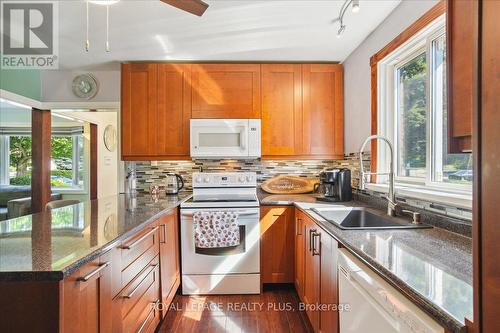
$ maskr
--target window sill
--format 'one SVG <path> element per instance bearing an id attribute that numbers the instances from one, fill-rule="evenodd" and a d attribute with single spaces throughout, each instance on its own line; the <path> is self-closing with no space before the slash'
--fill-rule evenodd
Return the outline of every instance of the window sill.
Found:
<path id="1" fill-rule="evenodd" d="M 396 185 L 395 188 L 395 192 L 397 196 L 415 199 L 419 199 L 428 202 L 448 205 L 459 208 L 472 209 L 472 199 L 471 195 L 447 192 L 436 190 L 432 190 L 416 187 Z M 366 184 L 366 188 L 375 192 L 388 193 L 389 186 L 386 184 L 379 184 L 372 183 Z"/>
<path id="2" fill-rule="evenodd" d="M 80 195 L 88 194 L 87 190 L 81 189 L 61 188 L 58 188 L 54 187 L 50 189 L 53 190 L 51 191 L 57 193 L 62 194 L 69 194 Z"/>

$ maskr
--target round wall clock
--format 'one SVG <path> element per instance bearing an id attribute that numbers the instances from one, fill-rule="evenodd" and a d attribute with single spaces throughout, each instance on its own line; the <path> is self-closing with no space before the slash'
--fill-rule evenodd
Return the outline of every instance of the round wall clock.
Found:
<path id="1" fill-rule="evenodd" d="M 91 99 L 96 96 L 99 88 L 97 79 L 93 75 L 89 73 L 90 74 L 82 74 L 77 76 L 73 79 L 72 86 L 72 90 L 75 96 L 84 99 Z"/>
<path id="2" fill-rule="evenodd" d="M 105 128 L 103 137 L 105 146 L 108 151 L 112 152 L 116 149 L 117 143 L 117 133 L 115 128 L 111 125 L 107 125 Z"/>

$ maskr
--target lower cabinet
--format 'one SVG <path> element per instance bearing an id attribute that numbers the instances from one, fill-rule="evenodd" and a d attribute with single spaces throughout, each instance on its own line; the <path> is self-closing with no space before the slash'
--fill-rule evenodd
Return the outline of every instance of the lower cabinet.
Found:
<path id="1" fill-rule="evenodd" d="M 63 303 L 61 332 L 82 333 L 111 332 L 112 322 L 110 314 L 112 307 L 111 282 L 112 281 L 111 270 L 112 263 L 110 253 L 106 253 L 99 258 L 88 263 L 79 269 L 70 276 L 64 279 L 62 283 L 62 297 Z"/>
<path id="2" fill-rule="evenodd" d="M 263 206 L 260 211 L 261 253 L 260 262 L 261 260 L 261 283 L 294 283 L 294 235 L 295 231 L 294 222 L 294 210 L 293 206 Z"/>
<path id="3" fill-rule="evenodd" d="M 294 280 L 295 287 L 301 301 L 303 301 L 304 285 L 304 280 L 305 276 L 304 271 L 305 243 L 305 214 L 296 208 L 295 213 L 295 282 Z"/>
<path id="4" fill-rule="evenodd" d="M 170 213 L 159 219 L 160 234 L 159 239 L 159 246 L 160 250 L 159 254 L 161 282 L 160 280 L 161 290 L 162 312 L 162 317 L 165 317 L 168 307 L 166 306 L 171 303 L 180 284 L 180 263 L 178 247 L 179 248 L 178 214 L 176 210 L 172 210 Z"/>
<path id="5" fill-rule="evenodd" d="M 314 221 L 298 209 L 296 215 L 300 220 L 296 220 L 304 225 L 303 229 L 304 246 L 303 253 L 303 288 L 297 288 L 299 296 L 306 306 L 306 313 L 313 328 L 314 332 L 338 332 L 338 313 L 336 309 L 338 302 L 337 279 L 337 252 L 338 244 L 334 238 L 320 228 Z M 296 236 L 296 241 L 301 239 Z M 299 275 L 299 287 L 301 281 Z"/>

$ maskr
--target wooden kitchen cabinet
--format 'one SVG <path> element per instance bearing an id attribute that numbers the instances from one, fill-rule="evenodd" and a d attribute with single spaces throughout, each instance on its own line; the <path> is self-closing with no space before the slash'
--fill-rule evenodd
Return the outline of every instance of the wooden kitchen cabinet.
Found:
<path id="1" fill-rule="evenodd" d="M 477 97 L 477 76 L 479 28 L 479 1 L 466 1 L 446 0 L 447 24 L 446 35 L 447 50 L 446 54 L 447 60 L 447 90 L 448 106 L 447 110 L 448 116 L 448 153 L 459 153 L 471 150 L 472 126 L 472 115 Z"/>
<path id="2" fill-rule="evenodd" d="M 296 208 L 295 213 L 295 287 L 301 301 L 303 301 L 304 288 L 305 264 L 304 262 L 306 245 L 305 240 L 305 214 Z"/>
<path id="3" fill-rule="evenodd" d="M 151 64 L 136 63 L 132 64 L 122 64 L 121 71 L 121 108 L 120 112 L 121 126 L 121 147 L 122 159 L 151 159 L 157 155 L 157 133 L 158 129 L 157 125 L 158 93 L 158 64 Z"/>
<path id="4" fill-rule="evenodd" d="M 172 210 L 170 213 L 159 219 L 160 233 L 159 239 L 160 247 L 160 256 L 161 294 L 162 304 L 170 304 L 173 299 L 180 284 L 180 273 L 178 229 L 178 217 L 177 210 Z M 166 315 L 167 311 L 162 311 L 162 317 Z"/>
<path id="5" fill-rule="evenodd" d="M 304 242 L 305 246 L 304 253 L 304 286 L 302 291 L 298 290 L 299 295 L 305 304 L 316 306 L 316 308 L 307 308 L 306 313 L 315 332 L 334 333 L 339 333 L 339 318 L 338 311 L 334 311 L 336 305 L 338 305 L 338 286 L 337 263 L 337 254 L 338 244 L 336 240 L 322 229 L 310 218 L 304 213 L 297 209 L 296 216 L 300 217 L 304 226 Z M 318 311 L 317 307 L 319 305 L 324 306 L 327 310 Z"/>
<path id="6" fill-rule="evenodd" d="M 319 249 L 315 249 L 314 246 L 317 242 L 316 240 L 319 228 L 310 218 L 306 217 L 304 220 L 305 229 L 305 240 L 304 269 L 305 274 L 304 277 L 304 282 L 303 301 L 306 305 L 313 306 L 320 303 L 320 265 L 321 263 L 319 253 Z M 306 311 L 307 316 L 315 332 L 319 332 L 320 312 L 308 307 Z"/>
<path id="7" fill-rule="evenodd" d="M 299 155 L 303 154 L 303 141 L 302 129 L 303 125 L 302 108 L 302 64 L 262 64 L 262 155 L 268 158 Z"/>
<path id="8" fill-rule="evenodd" d="M 158 64 L 157 117 L 156 119 L 157 123 L 156 156 L 160 159 L 180 159 L 189 158 L 190 152 L 190 129 L 191 107 L 191 65 L 185 64 Z"/>
<path id="9" fill-rule="evenodd" d="M 341 64 L 302 64 L 302 71 L 303 115 L 303 154 L 313 158 L 330 158 L 339 159 L 343 158 L 343 69 Z"/>
<path id="10" fill-rule="evenodd" d="M 261 118 L 260 64 L 228 64 L 194 64 L 192 67 L 192 118 Z"/>
<path id="11" fill-rule="evenodd" d="M 122 64 L 121 122 L 122 160 L 152 160 L 189 159 L 189 123 L 191 115 L 191 90 L 190 81 L 191 65 L 183 64 L 152 64 L 134 63 L 132 64 Z"/>
<path id="12" fill-rule="evenodd" d="M 294 235 L 295 231 L 294 222 L 294 210 L 293 206 L 262 206 L 260 212 L 261 217 L 260 222 L 261 241 L 260 239 L 261 255 L 261 283 L 294 283 Z"/>
<path id="13" fill-rule="evenodd" d="M 81 333 L 111 332 L 112 322 L 111 311 L 112 307 L 111 268 L 111 255 L 107 253 L 83 266 L 63 281 L 62 298 L 62 332 Z"/>

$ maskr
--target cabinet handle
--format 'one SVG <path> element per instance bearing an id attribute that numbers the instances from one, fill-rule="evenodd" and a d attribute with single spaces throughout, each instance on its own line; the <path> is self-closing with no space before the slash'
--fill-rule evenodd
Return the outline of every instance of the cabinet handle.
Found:
<path id="1" fill-rule="evenodd" d="M 315 240 L 317 236 L 319 240 L 319 245 L 321 241 L 321 233 L 317 233 L 315 230 L 312 237 L 313 246 L 312 250 L 312 254 L 313 256 L 322 254 L 319 252 L 321 251 L 317 251 L 316 246 L 316 242 Z"/>
<path id="2" fill-rule="evenodd" d="M 151 308 L 146 318 L 137 331 L 137 333 L 141 333 L 146 326 L 147 323 L 151 317 L 154 313 L 157 307 L 160 302 L 160 300 L 158 300 L 156 301 L 151 303 Z"/>
<path id="3" fill-rule="evenodd" d="M 95 269 L 86 275 L 82 277 L 78 277 L 77 280 L 78 281 L 86 282 L 86 281 L 90 280 L 93 276 L 97 274 L 105 268 L 109 266 L 109 262 L 104 262 L 106 263 L 101 264 Z"/>
<path id="4" fill-rule="evenodd" d="M 133 242 L 131 244 L 122 246 L 122 249 L 125 249 L 130 250 L 148 237 L 159 229 L 159 227 L 157 226 L 153 228 L 148 232 Z"/>
<path id="5" fill-rule="evenodd" d="M 313 233 L 317 232 L 316 231 L 316 229 L 310 229 L 309 232 L 309 251 L 311 252 L 313 249 L 312 239 Z"/>
<path id="6" fill-rule="evenodd" d="M 155 264 L 145 276 L 133 289 L 130 293 L 127 294 L 122 296 L 124 298 L 132 298 L 133 296 L 144 282 L 149 275 L 150 274 L 158 267 L 158 264 Z"/>
<path id="7" fill-rule="evenodd" d="M 296 235 L 302 235 L 302 229 L 300 227 L 300 223 L 298 223 L 302 221 L 302 219 L 300 218 L 296 218 Z"/>
<path id="8" fill-rule="evenodd" d="M 166 226 L 167 225 L 163 224 L 159 226 L 163 227 L 162 228 L 162 233 L 161 233 L 163 237 L 161 237 L 160 236 L 160 243 L 165 244 L 166 242 Z M 162 240 L 161 238 L 162 238 L 164 239 Z"/>

